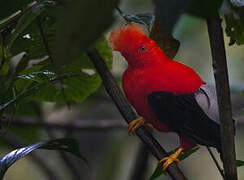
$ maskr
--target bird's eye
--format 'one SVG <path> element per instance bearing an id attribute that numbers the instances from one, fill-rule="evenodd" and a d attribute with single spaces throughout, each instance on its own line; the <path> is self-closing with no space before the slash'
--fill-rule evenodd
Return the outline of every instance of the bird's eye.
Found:
<path id="1" fill-rule="evenodd" d="M 139 48 L 141 51 L 145 51 L 146 50 L 146 46 L 142 45 L 144 46 L 142 46 Z"/>

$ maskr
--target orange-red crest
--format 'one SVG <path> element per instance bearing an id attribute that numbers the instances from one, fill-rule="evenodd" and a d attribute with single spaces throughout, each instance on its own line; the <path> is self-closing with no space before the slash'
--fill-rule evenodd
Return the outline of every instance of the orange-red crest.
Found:
<path id="1" fill-rule="evenodd" d="M 133 50 L 132 46 L 136 46 L 136 45 L 140 44 L 140 42 L 144 41 L 149 38 L 146 35 L 145 31 L 139 25 L 130 23 L 126 23 L 128 24 L 121 24 L 117 27 L 111 32 L 109 40 L 112 47 L 115 50 L 122 52 L 132 48 Z"/>

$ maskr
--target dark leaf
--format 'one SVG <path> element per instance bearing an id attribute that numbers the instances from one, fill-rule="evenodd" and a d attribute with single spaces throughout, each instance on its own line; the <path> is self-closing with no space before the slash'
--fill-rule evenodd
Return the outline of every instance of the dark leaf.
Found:
<path id="1" fill-rule="evenodd" d="M 14 43 L 9 46 L 9 49 L 12 55 L 16 55 L 23 52 L 26 52 L 29 59 L 39 59 L 45 57 L 47 54 L 45 47 L 43 43 L 43 40 L 36 22 L 32 22 L 23 32 L 18 32 L 20 33 L 14 41 Z M 56 24 L 55 22 L 56 20 L 50 17 L 42 17 L 42 24 L 43 28 L 45 31 L 45 35 L 49 46 L 52 47 L 54 39 L 55 39 L 56 28 Z"/>
<path id="2" fill-rule="evenodd" d="M 61 66 L 65 64 L 69 64 L 72 62 L 73 58 L 79 56 L 86 49 L 94 43 L 107 29 L 112 23 L 114 19 L 113 16 L 113 11 L 115 3 L 115 0 L 98 1 L 96 0 L 90 0 L 88 1 L 72 1 L 67 7 L 63 17 L 61 18 L 62 20 L 59 25 L 57 31 L 56 41 L 53 49 L 55 62 L 57 65 Z"/>
<path id="3" fill-rule="evenodd" d="M 93 65 L 90 60 L 84 52 L 82 56 L 74 60 L 63 70 L 63 74 L 58 76 L 53 70 L 53 67 L 48 60 L 48 62 L 44 61 L 32 67 L 25 70 L 19 75 L 18 74 L 17 79 L 15 82 L 15 86 L 17 90 L 17 96 L 11 99 L 12 100 L 5 101 L 0 104 L 0 111 L 8 107 L 14 103 L 26 97 L 30 100 L 43 101 L 49 101 L 61 103 L 67 102 L 81 102 L 92 93 L 100 86 L 101 82 L 99 75 L 97 74 Z M 104 37 L 97 42 L 96 46 L 99 52 L 106 62 L 106 63 L 110 69 L 112 65 L 112 52 L 110 47 L 107 42 L 107 41 Z"/>
<path id="4" fill-rule="evenodd" d="M 225 29 L 227 36 L 228 36 L 230 37 L 230 41 L 229 45 L 233 45 L 235 42 L 237 45 L 241 45 L 244 44 L 244 18 L 243 16 L 239 18 L 233 16 L 233 14 L 229 14 L 224 16 L 226 23 L 226 29 Z"/>
<path id="5" fill-rule="evenodd" d="M 184 12 L 189 5 L 192 0 L 176 0 L 166 1 L 158 0 L 154 0 L 155 6 L 155 15 L 159 17 L 160 24 L 163 29 L 168 33 L 171 34 L 172 31 L 174 26 L 178 20 L 179 18 Z"/>
<path id="6" fill-rule="evenodd" d="M 57 150 L 61 150 L 67 152 L 68 152 L 80 158 L 85 161 L 86 161 L 84 157 L 80 154 L 79 145 L 75 139 L 61 138 L 63 139 L 59 139 L 47 141 L 42 141 L 29 146 L 17 149 L 9 153 L 3 157 L 0 161 L 0 178 L 1 180 L 4 176 L 9 167 L 13 164 L 18 160 L 22 158 L 27 155 L 33 151 L 37 149 Z"/>
<path id="7" fill-rule="evenodd" d="M 41 65 L 35 66 L 26 70 L 20 75 L 18 77 L 19 80 L 16 81 L 16 86 L 18 91 L 22 91 L 33 86 L 36 86 L 36 84 L 42 84 L 47 81 L 51 83 L 47 83 L 36 89 L 36 91 L 29 95 L 29 99 L 40 101 L 49 101 L 63 103 L 68 101 L 77 102 L 81 102 L 92 93 L 100 86 L 101 82 L 99 75 L 97 74 L 93 65 L 90 60 L 84 52 L 80 57 L 75 59 L 68 65 L 63 70 L 63 75 L 72 75 L 68 77 L 66 76 L 60 81 L 56 80 L 52 81 L 53 78 L 58 79 L 57 75 L 53 71 L 51 66 Z M 110 69 L 111 68 L 112 62 L 112 51 L 104 36 L 102 39 L 97 42 L 96 46 L 99 51 L 101 55 L 105 60 Z"/>
<path id="8" fill-rule="evenodd" d="M 198 16 L 203 18 L 207 18 L 216 15 L 222 4 L 223 0 L 191 0 L 190 6 L 187 9 L 187 13 L 192 14 L 190 15 Z"/>
<path id="9" fill-rule="evenodd" d="M 160 24 L 164 30 L 170 34 L 173 30 L 174 27 L 180 16 L 184 13 L 189 13 L 192 15 L 205 18 L 208 17 L 212 17 L 210 16 L 216 15 L 223 1 L 224 0 L 207 0 L 203 1 L 197 0 L 176 0 L 166 1 L 158 0 L 154 0 L 156 8 L 155 10 L 156 16 L 158 15 L 159 16 Z"/>
<path id="10" fill-rule="evenodd" d="M 150 34 L 150 38 L 154 40 L 160 48 L 164 51 L 168 58 L 173 59 L 177 53 L 180 45 L 180 42 L 173 37 L 173 35 L 169 34 L 166 30 L 161 27 L 159 23 L 159 18 L 158 20 L 157 16 L 152 27 Z"/>
<path id="11" fill-rule="evenodd" d="M 236 165 L 237 167 L 241 167 L 244 166 L 244 161 L 240 160 L 236 160 Z"/>
<path id="12" fill-rule="evenodd" d="M 0 1 L 0 5 L 1 9 L 0 14 L 0 21 L 5 18 L 9 16 L 19 10 L 25 7 L 28 3 L 32 2 L 32 0 L 9 0 L 7 1 Z"/>
<path id="13" fill-rule="evenodd" d="M 153 174 L 151 175 L 150 180 L 154 180 L 163 174 L 162 167 L 163 167 L 162 163 L 158 165 L 155 170 Z M 188 151 L 184 153 L 181 153 L 178 158 L 181 161 L 185 159 L 192 154 L 197 151 L 200 147 L 197 146 Z M 178 150 L 178 148 L 177 148 L 174 150 L 169 152 L 168 154 L 169 156 Z"/>
<path id="14" fill-rule="evenodd" d="M 40 2 L 39 2 L 33 6 L 21 16 L 21 17 L 18 21 L 17 25 L 13 34 L 12 34 L 8 44 L 9 48 L 11 47 L 13 43 L 16 39 L 17 37 L 21 35 L 26 28 L 44 11 L 50 6 L 52 6 L 56 5 L 56 2 L 52 0 L 44 0 Z"/>

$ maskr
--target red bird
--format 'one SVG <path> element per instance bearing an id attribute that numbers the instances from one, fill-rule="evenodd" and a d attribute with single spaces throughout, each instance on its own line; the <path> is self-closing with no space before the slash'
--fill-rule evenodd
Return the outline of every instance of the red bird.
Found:
<path id="1" fill-rule="evenodd" d="M 128 127 L 129 133 L 133 133 L 139 126 L 150 124 L 156 129 L 163 132 L 174 132 L 178 134 L 180 138 L 180 146 L 177 152 L 172 155 L 161 160 L 160 163 L 166 161 L 163 166 L 164 172 L 173 161 L 179 162 L 177 158 L 180 153 L 189 150 L 198 144 L 217 148 L 218 151 L 221 152 L 219 119 L 217 102 L 215 90 L 206 84 L 192 68 L 172 60 L 168 59 L 164 52 L 157 45 L 152 39 L 148 38 L 146 34 L 139 25 L 130 23 L 126 25 L 121 25 L 111 32 L 109 40 L 113 49 L 120 52 L 124 57 L 128 63 L 128 67 L 123 75 L 123 89 L 128 100 L 133 106 L 141 117 L 131 122 Z"/>

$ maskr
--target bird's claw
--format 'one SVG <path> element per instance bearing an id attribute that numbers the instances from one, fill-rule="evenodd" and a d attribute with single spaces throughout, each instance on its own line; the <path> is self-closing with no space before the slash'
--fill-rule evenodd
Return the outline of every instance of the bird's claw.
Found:
<path id="1" fill-rule="evenodd" d="M 162 169 L 165 174 L 167 174 L 166 171 L 166 170 L 170 164 L 174 163 L 172 162 L 178 163 L 180 161 L 177 157 L 179 156 L 182 151 L 182 150 L 180 147 L 177 151 L 168 157 L 166 157 L 160 160 L 159 163 L 159 164 L 163 163 L 163 167 Z"/>
<path id="2" fill-rule="evenodd" d="M 128 127 L 128 131 L 129 135 L 135 134 L 136 129 L 145 124 L 146 122 L 144 118 L 142 117 L 140 117 L 136 119 L 129 123 Z"/>

